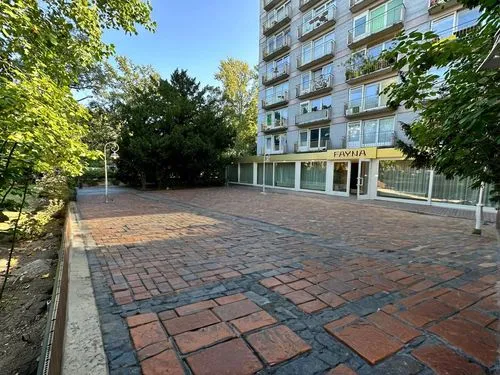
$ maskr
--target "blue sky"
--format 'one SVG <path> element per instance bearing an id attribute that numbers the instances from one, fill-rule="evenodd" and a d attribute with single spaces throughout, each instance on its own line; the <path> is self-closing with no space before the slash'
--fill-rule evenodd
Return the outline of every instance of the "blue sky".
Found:
<path id="1" fill-rule="evenodd" d="M 142 30 L 137 36 L 127 36 L 121 32 L 111 31 L 104 34 L 104 41 L 115 45 L 117 53 L 129 57 L 135 64 L 150 64 L 166 79 L 176 67 L 187 69 L 190 75 L 194 76 L 204 84 L 217 84 L 213 77 L 217 70 L 220 60 L 231 57 L 243 60 L 253 66 L 258 63 L 259 11 L 259 0 L 153 0 L 153 18 L 158 24 L 155 34 Z"/>

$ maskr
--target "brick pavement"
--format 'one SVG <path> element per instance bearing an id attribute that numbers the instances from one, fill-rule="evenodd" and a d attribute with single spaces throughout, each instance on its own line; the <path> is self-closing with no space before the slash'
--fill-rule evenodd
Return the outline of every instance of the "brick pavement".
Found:
<path id="1" fill-rule="evenodd" d="M 492 226 L 486 227 L 483 237 L 470 235 L 472 221 L 416 214 L 372 205 L 312 197 L 278 194 L 259 195 L 255 190 L 236 188 L 219 188 L 147 193 L 130 192 L 113 196 L 111 204 L 103 205 L 99 195 L 80 196 L 78 205 L 90 239 L 88 254 L 110 372 L 114 374 L 271 374 L 460 374 L 491 373 L 500 370 L 498 358 L 499 312 L 495 287 L 497 280 L 497 247 Z"/>

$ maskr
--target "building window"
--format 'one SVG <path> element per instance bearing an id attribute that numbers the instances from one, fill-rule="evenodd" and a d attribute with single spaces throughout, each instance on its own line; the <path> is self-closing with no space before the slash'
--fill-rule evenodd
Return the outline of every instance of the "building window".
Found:
<path id="1" fill-rule="evenodd" d="M 326 162 L 301 162 L 301 173 L 300 188 L 306 190 L 325 191 L 326 187 Z"/>
<path id="2" fill-rule="evenodd" d="M 265 138 L 265 153 L 268 154 L 275 154 L 284 153 L 286 140 L 285 135 L 270 135 Z"/>
<path id="3" fill-rule="evenodd" d="M 287 125 L 288 121 L 288 108 L 283 108 L 268 112 L 266 114 L 266 128 L 270 128 L 283 127 Z"/>
<path id="4" fill-rule="evenodd" d="M 273 52 L 285 46 L 290 36 L 290 29 L 287 29 L 277 34 L 272 36 L 267 39 L 267 52 L 268 54 Z"/>
<path id="5" fill-rule="evenodd" d="M 324 56 L 333 52 L 334 33 L 331 32 L 315 40 L 309 42 L 302 45 L 302 64 L 308 63 L 312 61 L 320 58 Z"/>
<path id="6" fill-rule="evenodd" d="M 240 181 L 238 182 L 242 183 L 253 184 L 253 163 L 241 163 L 240 166 Z"/>
<path id="7" fill-rule="evenodd" d="M 383 107 L 387 106 L 387 95 L 380 94 L 391 84 L 397 81 L 395 77 L 386 80 L 349 89 L 349 94 L 348 113 L 351 114 L 358 113 L 367 110 Z"/>
<path id="8" fill-rule="evenodd" d="M 325 109 L 331 108 L 332 106 L 332 97 L 330 95 L 323 97 L 314 99 L 300 104 L 300 110 L 301 114 L 318 111 Z"/>
<path id="9" fill-rule="evenodd" d="M 465 9 L 449 14 L 437 19 L 433 20 L 431 24 L 431 30 L 441 38 L 445 38 L 464 30 L 475 26 L 476 25 L 481 14 L 478 8 L 471 9 Z"/>
<path id="10" fill-rule="evenodd" d="M 395 117 L 389 117 L 387 118 L 366 120 L 362 121 L 352 122 L 348 124 L 347 139 L 346 146 L 349 148 L 366 147 L 389 146 L 394 144 L 394 123 Z"/>
<path id="11" fill-rule="evenodd" d="M 283 101 L 288 99 L 289 82 L 285 82 L 278 85 L 271 87 L 267 88 L 265 92 L 265 101 L 267 105 Z"/>
<path id="12" fill-rule="evenodd" d="M 335 1 L 327 1 L 321 5 L 311 10 L 304 15 L 302 21 L 302 35 L 306 34 L 313 30 L 328 20 L 333 18 L 333 13 L 335 9 Z"/>
<path id="13" fill-rule="evenodd" d="M 324 150 L 328 148 L 330 139 L 330 127 L 324 127 L 322 128 L 310 129 L 304 130 L 299 132 L 299 151 L 303 152 L 307 151 L 311 151 Z"/>
<path id="14" fill-rule="evenodd" d="M 333 173 L 333 188 L 332 186 L 334 192 L 342 192 L 346 193 L 347 191 L 348 178 L 349 162 L 334 162 Z"/>
<path id="15" fill-rule="evenodd" d="M 271 186 L 273 185 L 273 163 L 266 163 L 265 168 L 265 184 Z M 264 171 L 263 163 L 258 163 L 257 168 L 257 184 L 262 186 L 263 182 L 263 169 Z"/>
<path id="16" fill-rule="evenodd" d="M 266 79 L 271 79 L 271 78 L 279 76 L 286 73 L 289 66 L 290 61 L 290 57 L 291 56 L 287 55 L 266 65 Z"/>
<path id="17" fill-rule="evenodd" d="M 402 16 L 403 0 L 392 0 L 358 16 L 353 19 L 353 36 L 354 40 L 358 40 L 367 36 L 378 32 L 402 20 Z"/>
<path id="18" fill-rule="evenodd" d="M 272 26 L 274 22 L 275 23 L 279 22 L 285 18 L 287 14 L 287 9 L 290 5 L 290 0 L 282 5 L 271 11 L 267 13 L 267 25 Z"/>
<path id="19" fill-rule="evenodd" d="M 377 195 L 383 197 L 397 198 L 417 200 L 422 200 L 427 201 L 428 195 L 430 176 L 430 171 L 426 170 L 416 169 L 411 167 L 411 162 L 407 161 L 381 160 L 379 163 L 379 167 L 377 187 Z"/>
<path id="20" fill-rule="evenodd" d="M 293 188 L 295 187 L 295 163 L 276 163 L 275 166 L 274 185 L 278 187 L 282 187 Z"/>
<path id="21" fill-rule="evenodd" d="M 228 168 L 228 181 L 231 182 L 238 182 L 238 165 L 229 165 Z"/>

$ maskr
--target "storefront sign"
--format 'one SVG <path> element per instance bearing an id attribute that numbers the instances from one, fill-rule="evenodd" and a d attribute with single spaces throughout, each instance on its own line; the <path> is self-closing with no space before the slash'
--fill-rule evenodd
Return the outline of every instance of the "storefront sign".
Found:
<path id="1" fill-rule="evenodd" d="M 331 151 L 333 160 L 344 160 L 363 159 L 368 158 L 366 159 L 376 158 L 376 148 L 363 148 L 361 149 L 349 149 L 335 150 Z"/>

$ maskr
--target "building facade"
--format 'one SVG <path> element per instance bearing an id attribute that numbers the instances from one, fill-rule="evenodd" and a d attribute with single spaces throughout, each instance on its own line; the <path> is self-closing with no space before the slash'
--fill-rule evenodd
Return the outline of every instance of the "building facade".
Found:
<path id="1" fill-rule="evenodd" d="M 476 10 L 463 9 L 455 1 L 431 0 L 262 0 L 260 16 L 259 111 L 259 129 L 257 143 L 257 156 L 248 158 L 229 169 L 229 180 L 234 183 L 262 185 L 264 179 L 269 186 L 347 196 L 356 194 L 359 199 L 403 199 L 430 204 L 476 205 L 478 192 L 469 188 L 467 181 L 449 181 L 431 171 L 413 170 L 394 147 L 397 139 L 406 139 L 400 124 L 412 122 L 417 114 L 401 107 L 393 108 L 387 105 L 387 97 L 382 94 L 385 87 L 399 79 L 399 73 L 392 69 L 392 62 L 381 59 L 382 51 L 392 48 L 394 37 L 400 32 L 434 30 L 441 38 L 456 34 L 476 25 L 480 13 Z M 485 204 L 490 204 L 486 193 Z M 435 71 L 438 75 L 445 72 Z"/>

